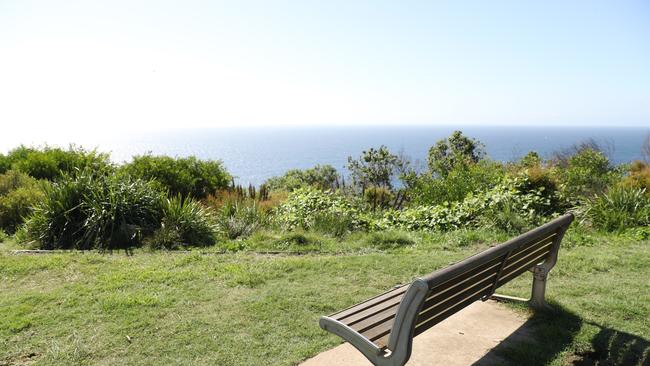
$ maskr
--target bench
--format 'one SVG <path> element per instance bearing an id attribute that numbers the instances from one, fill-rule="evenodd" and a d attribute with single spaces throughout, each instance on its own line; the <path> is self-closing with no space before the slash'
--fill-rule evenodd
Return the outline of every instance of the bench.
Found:
<path id="1" fill-rule="evenodd" d="M 547 277 L 557 260 L 560 243 L 564 234 L 574 217 L 569 213 L 504 243 L 493 247 L 450 266 L 414 280 L 411 284 L 401 286 L 331 315 L 321 317 L 319 324 L 323 329 L 339 336 L 354 346 L 376 366 L 403 366 L 410 358 L 413 338 L 477 300 L 498 299 L 514 299 L 494 294 L 496 289 L 529 270 L 533 272 L 532 295 L 528 303 L 535 308 L 546 308 L 545 291 Z"/>

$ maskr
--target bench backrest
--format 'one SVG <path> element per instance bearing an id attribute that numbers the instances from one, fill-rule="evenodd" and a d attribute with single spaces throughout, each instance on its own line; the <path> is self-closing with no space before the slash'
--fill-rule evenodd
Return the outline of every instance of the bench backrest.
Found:
<path id="1" fill-rule="evenodd" d="M 435 272 L 423 278 L 429 289 L 426 300 L 422 306 L 417 319 L 415 331 L 416 335 L 438 323 L 479 299 L 491 296 L 496 289 L 522 273 L 543 262 L 552 267 L 557 259 L 557 253 L 563 235 L 573 219 L 573 215 L 567 214 L 533 230 L 519 236 L 505 243 L 498 245 L 446 268 Z"/>

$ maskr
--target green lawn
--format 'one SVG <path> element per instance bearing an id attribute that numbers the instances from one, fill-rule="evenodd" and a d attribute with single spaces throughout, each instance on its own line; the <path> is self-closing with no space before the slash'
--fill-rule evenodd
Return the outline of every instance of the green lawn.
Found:
<path id="1" fill-rule="evenodd" d="M 37 255 L 12 254 L 12 243 L 0 244 L 0 365 L 59 365 L 66 364 L 133 365 L 171 364 L 188 365 L 293 365 L 339 343 L 339 339 L 320 330 L 317 323 L 319 317 L 458 260 L 506 238 L 503 234 L 463 231 L 443 235 L 402 233 L 371 235 L 355 234 L 341 241 L 312 234 L 284 235 L 269 233 L 258 234 L 244 243 L 228 243 L 225 247 L 245 248 L 242 252 L 223 254 L 216 248 L 203 252 L 116 252 L 109 254 L 75 252 Z M 538 339 L 537 345 L 519 344 L 498 347 L 495 351 L 514 364 L 648 364 L 650 359 L 650 243 L 624 236 L 570 233 L 549 282 L 548 296 L 556 312 L 532 314 L 530 322 Z M 527 275 L 499 291 L 510 295 L 527 296 L 531 280 Z"/>

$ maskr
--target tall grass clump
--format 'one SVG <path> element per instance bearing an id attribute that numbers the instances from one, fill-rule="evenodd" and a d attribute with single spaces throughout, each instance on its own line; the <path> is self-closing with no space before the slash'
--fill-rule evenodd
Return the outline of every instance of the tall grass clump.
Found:
<path id="1" fill-rule="evenodd" d="M 46 190 L 43 200 L 35 207 L 34 212 L 26 223 L 28 238 L 36 241 L 42 249 L 110 249 L 130 247 L 140 245 L 144 237 L 150 234 L 160 226 L 163 211 L 161 206 L 164 195 L 153 183 L 120 175 L 97 175 L 89 171 L 85 171 L 74 176 L 65 176 Z"/>
<path id="2" fill-rule="evenodd" d="M 587 200 L 579 210 L 579 212 L 584 220 L 590 223 L 593 227 L 607 231 L 617 231 L 627 228 L 650 225 L 650 198 L 645 189 L 621 186 L 618 186 L 611 189 L 605 194 L 597 195 Z"/>
<path id="3" fill-rule="evenodd" d="M 154 248 L 176 249 L 176 248 L 190 245 L 195 246 L 209 246 L 215 244 L 216 227 L 212 216 L 208 209 L 199 202 L 189 198 L 184 198 L 179 195 L 163 200 L 163 215 L 161 227 L 155 231 L 151 237 L 146 240 L 149 245 Z"/>
<path id="4" fill-rule="evenodd" d="M 268 206 L 276 201 L 268 200 L 263 200 L 258 196 L 254 195 L 251 197 L 247 196 L 243 188 L 239 187 L 239 189 L 234 189 L 222 190 L 208 197 L 204 202 L 213 212 L 216 223 L 217 230 L 220 236 L 230 239 L 235 239 L 249 236 L 258 229 L 266 225 L 272 206 Z"/>

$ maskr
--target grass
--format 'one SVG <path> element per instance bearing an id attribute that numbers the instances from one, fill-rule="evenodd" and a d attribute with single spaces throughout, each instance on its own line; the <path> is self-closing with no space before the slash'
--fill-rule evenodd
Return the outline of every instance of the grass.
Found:
<path id="1" fill-rule="evenodd" d="M 137 365 L 165 364 L 184 365 L 293 365 L 339 343 L 339 339 L 320 330 L 317 324 L 318 317 L 335 311 L 472 254 L 492 243 L 505 239 L 501 233 L 460 231 L 447 234 L 430 234 L 398 232 L 377 236 L 356 233 L 340 239 L 309 233 L 260 233 L 242 241 L 223 244 L 240 250 L 221 254 L 216 250 L 182 252 L 155 252 L 137 250 L 129 255 L 125 253 L 69 252 L 41 255 L 14 255 L 9 249 L 17 246 L 9 240 L 0 246 L 0 365 L 28 364 L 41 365 L 79 364 L 108 365 L 120 364 Z M 607 360 L 611 364 L 632 364 L 635 354 L 649 352 L 650 328 L 650 242 L 619 235 L 598 234 L 573 230 L 569 234 L 549 282 L 548 295 L 557 312 L 534 314 L 530 321 L 544 342 L 498 347 L 495 351 L 514 364 L 547 364 L 558 365 Z M 499 292 L 524 297 L 530 289 L 530 278 L 526 276 L 510 284 Z M 286 254 L 272 255 L 259 253 L 273 250 Z"/>

